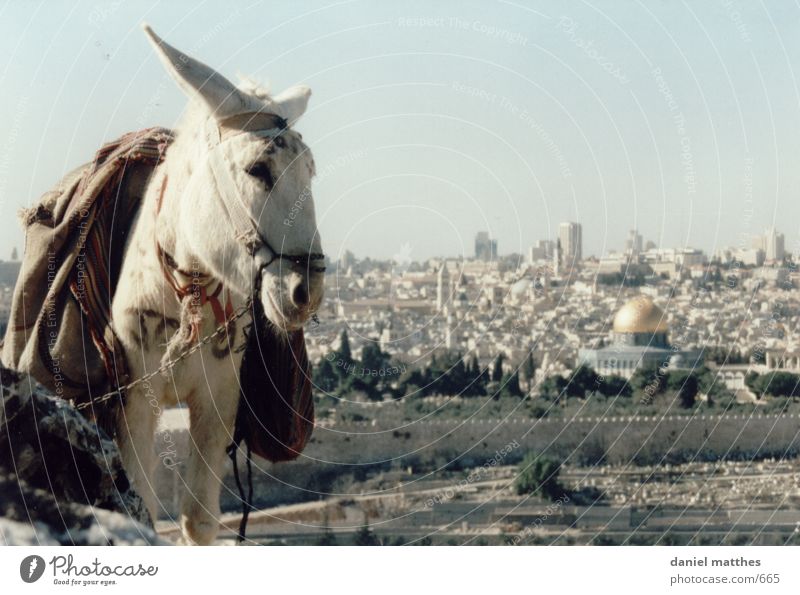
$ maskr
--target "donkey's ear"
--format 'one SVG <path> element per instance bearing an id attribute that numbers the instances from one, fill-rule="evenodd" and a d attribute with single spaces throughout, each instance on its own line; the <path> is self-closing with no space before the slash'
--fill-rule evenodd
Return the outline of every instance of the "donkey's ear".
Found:
<path id="1" fill-rule="evenodd" d="M 258 107 L 253 98 L 243 93 L 222 75 L 210 67 L 186 55 L 162 40 L 148 25 L 143 23 L 142 27 L 155 49 L 166 69 L 186 94 L 193 98 L 200 99 L 219 120 L 248 111 L 257 111 Z"/>
<path id="2" fill-rule="evenodd" d="M 305 113 L 311 93 L 311 89 L 303 84 L 289 88 L 271 99 L 275 105 L 276 111 L 280 111 L 279 115 L 285 119 L 290 126 L 292 125 Z"/>

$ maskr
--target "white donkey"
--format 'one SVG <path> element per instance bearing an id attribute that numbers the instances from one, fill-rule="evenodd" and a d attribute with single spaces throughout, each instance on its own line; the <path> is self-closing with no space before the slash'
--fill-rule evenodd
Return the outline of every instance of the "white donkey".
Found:
<path id="1" fill-rule="evenodd" d="M 114 326 L 134 379 L 153 371 L 199 337 L 212 333 L 231 311 L 244 305 L 250 296 L 261 301 L 265 314 L 278 333 L 300 328 L 318 308 L 323 294 L 322 255 L 310 185 L 315 170 L 311 152 L 291 126 L 305 111 L 311 90 L 297 86 L 273 98 L 260 88 L 239 89 L 217 72 L 166 44 L 145 24 L 144 29 L 170 75 L 192 101 L 165 158 L 152 175 L 127 245 L 119 282 L 112 306 Z M 124 466 L 155 520 L 158 506 L 152 479 L 157 459 L 153 439 L 161 408 L 183 402 L 190 409 L 190 453 L 180 518 L 184 537 L 188 543 L 209 544 L 218 534 L 219 498 L 226 445 L 231 442 L 240 391 L 239 373 L 244 332 L 241 324 L 227 337 L 209 344 L 162 376 L 129 391 L 117 425 Z M 176 331 L 166 346 L 165 331 Z"/>

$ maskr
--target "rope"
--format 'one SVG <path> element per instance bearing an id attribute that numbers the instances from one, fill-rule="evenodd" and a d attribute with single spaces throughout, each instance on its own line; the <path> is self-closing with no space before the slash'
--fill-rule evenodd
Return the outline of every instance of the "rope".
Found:
<path id="1" fill-rule="evenodd" d="M 238 445 L 235 441 L 227 447 L 227 453 L 232 462 L 233 469 L 233 473 L 242 505 L 242 515 L 237 536 L 237 544 L 243 543 L 246 538 L 246 528 L 248 521 L 250 511 L 252 508 L 253 492 L 252 471 L 251 461 L 252 455 L 249 445 L 246 440 L 247 450 L 247 454 L 246 458 L 248 478 L 248 494 L 245 498 L 244 488 L 240 479 L 237 459 Z"/>
<path id="2" fill-rule="evenodd" d="M 246 460 L 247 466 L 248 488 L 248 493 L 247 500 L 243 504 L 243 513 L 239 529 L 239 542 L 243 542 L 245 538 L 245 533 L 250 511 L 252 509 L 253 495 L 253 490 L 252 467 L 251 463 L 252 459 L 252 454 L 249 442 L 246 438 L 245 443 L 247 446 L 247 456 Z"/>
<path id="3" fill-rule="evenodd" d="M 122 393 L 159 375 L 171 369 L 179 363 L 192 355 L 216 338 L 227 332 L 231 323 L 241 318 L 250 311 L 250 304 L 249 302 L 233 313 L 225 323 L 220 325 L 214 332 L 201 339 L 194 345 L 176 358 L 162 365 L 156 370 L 141 377 L 108 393 L 77 405 L 76 409 L 81 410 L 96 404 L 103 403 L 118 395 L 121 397 Z"/>

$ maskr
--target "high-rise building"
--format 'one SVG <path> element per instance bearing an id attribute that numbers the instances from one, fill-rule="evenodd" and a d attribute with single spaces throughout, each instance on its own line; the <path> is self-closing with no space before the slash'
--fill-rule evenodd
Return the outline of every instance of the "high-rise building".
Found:
<path id="1" fill-rule="evenodd" d="M 559 238 L 556 242 L 556 246 L 554 250 L 552 259 L 553 261 L 552 266 L 554 276 L 559 276 L 561 274 L 562 256 L 562 251 L 561 242 Z"/>
<path id="2" fill-rule="evenodd" d="M 482 231 L 477 233 L 475 240 L 475 257 L 477 260 L 490 261 L 497 259 L 497 240 L 489 238 L 489 232 Z"/>
<path id="3" fill-rule="evenodd" d="M 452 296 L 454 290 L 451 276 L 447 267 L 446 261 L 443 261 L 437 275 L 437 288 L 436 307 L 439 312 L 451 304 Z"/>
<path id="4" fill-rule="evenodd" d="M 775 228 L 771 228 L 765 233 L 764 240 L 764 249 L 766 261 L 779 261 L 783 260 L 785 253 L 785 241 L 784 234 L 777 232 Z"/>
<path id="5" fill-rule="evenodd" d="M 565 266 L 570 266 L 574 263 L 579 262 L 582 258 L 582 229 L 580 223 L 570 222 L 562 222 L 559 227 L 559 238 L 561 253 L 561 264 Z"/>
<path id="6" fill-rule="evenodd" d="M 531 246 L 529 249 L 529 262 L 534 263 L 540 260 L 545 260 L 551 258 L 554 252 L 555 246 L 554 242 L 550 240 L 539 240 L 536 246 Z"/>
<path id="7" fill-rule="evenodd" d="M 634 229 L 629 231 L 628 237 L 625 244 L 625 251 L 627 255 L 634 256 L 639 254 L 642 252 L 643 244 L 643 240 L 642 235 L 638 233 L 638 231 Z"/>
<path id="8" fill-rule="evenodd" d="M 350 267 L 354 265 L 356 260 L 354 255 L 350 250 L 345 250 L 344 254 L 341 255 L 339 263 L 340 268 L 345 270 Z"/>

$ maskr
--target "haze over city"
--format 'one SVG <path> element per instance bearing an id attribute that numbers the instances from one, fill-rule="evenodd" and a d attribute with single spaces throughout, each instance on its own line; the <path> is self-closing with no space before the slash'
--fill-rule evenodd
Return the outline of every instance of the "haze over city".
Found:
<path id="1" fill-rule="evenodd" d="M 95 5 L 91 2 L 6 3 L 0 11 L 0 51 L 8 57 L 0 76 L 3 85 L 0 158 L 0 253 L 6 257 L 23 239 L 13 212 L 32 203 L 67 170 L 90 159 L 99 145 L 134 127 L 175 124 L 184 106 L 183 97 L 159 69 L 138 32 L 138 20 L 169 23 L 163 34 L 232 77 L 238 72 L 271 81 L 276 90 L 301 81 L 314 89 L 309 110 L 298 127 L 313 147 L 320 172 L 314 184 L 320 232 L 334 260 L 348 249 L 360 257 L 390 258 L 404 246 L 414 259 L 471 254 L 473 234 L 485 229 L 498 240 L 501 254 L 523 253 L 539 238 L 555 238 L 559 221 L 580 221 L 584 227 L 584 255 L 603 256 L 633 228 L 660 247 L 696 247 L 709 254 L 782 222 L 800 220 L 800 178 L 795 161 L 800 152 L 798 90 L 791 65 L 800 60 L 800 37 L 794 34 L 797 6 L 784 2 L 756 5 L 719 2 L 690 5 L 595 3 L 497 3 L 488 14 L 482 2 L 460 2 L 457 17 L 446 7 L 418 1 L 401 4 L 315 1 L 304 4 L 303 19 L 292 2 L 270 2 L 273 27 L 257 7 L 239 6 L 233 14 L 219 4 L 200 11 L 190 2 Z M 797 241 L 797 226 L 784 224 L 787 246 Z"/>

